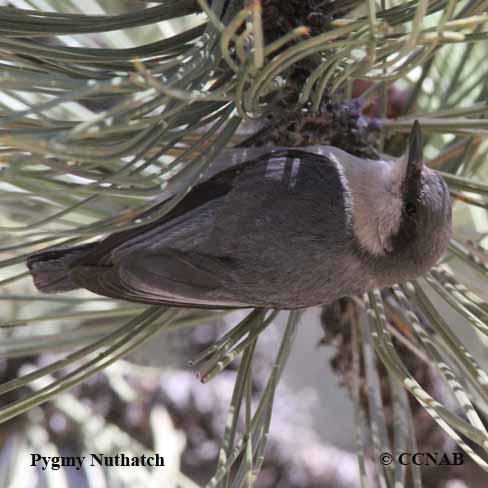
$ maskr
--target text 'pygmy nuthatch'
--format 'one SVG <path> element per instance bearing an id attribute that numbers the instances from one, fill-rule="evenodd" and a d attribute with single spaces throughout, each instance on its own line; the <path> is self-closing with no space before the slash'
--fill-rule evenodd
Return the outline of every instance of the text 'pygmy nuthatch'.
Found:
<path id="1" fill-rule="evenodd" d="M 66 249 L 53 249 L 32 255 L 27 262 L 37 287 L 46 293 L 85 288 L 100 295 L 132 301 L 194 307 L 220 308 L 253 306 L 292 309 L 327 304 L 340 297 L 362 293 L 374 287 L 383 287 L 415 278 L 432 267 L 447 247 L 451 229 L 451 204 L 448 189 L 440 175 L 423 164 L 420 126 L 416 121 L 412 128 L 407 156 L 390 160 L 368 160 L 355 157 L 335 147 L 325 146 L 231 149 L 223 153 L 213 166 L 218 168 L 224 164 L 228 168 L 210 176 L 194 188 L 166 215 L 142 226 L 112 234 L 100 241 Z"/>

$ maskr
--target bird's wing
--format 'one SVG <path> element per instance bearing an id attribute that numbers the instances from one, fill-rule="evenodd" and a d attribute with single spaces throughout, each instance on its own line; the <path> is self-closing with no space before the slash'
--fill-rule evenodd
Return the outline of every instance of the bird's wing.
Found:
<path id="1" fill-rule="evenodd" d="M 231 299 L 204 298 L 213 290 L 221 288 L 223 283 L 217 277 L 230 274 L 231 270 L 225 261 L 202 253 L 181 251 L 183 237 L 178 233 L 181 228 L 187 229 L 187 234 L 191 232 L 191 222 L 201 219 L 201 229 L 195 229 L 195 235 L 186 235 L 189 246 L 196 241 L 204 228 L 211 232 L 212 222 L 212 209 L 218 208 L 220 200 L 232 190 L 234 180 L 242 172 L 243 164 L 236 164 L 197 185 L 175 208 L 161 218 L 142 226 L 114 233 L 102 240 L 94 250 L 75 263 L 70 271 L 72 279 L 80 286 L 100 295 L 136 302 L 166 304 L 174 306 L 233 308 L 251 306 Z M 157 208 L 171 199 L 158 203 Z M 243 151 L 240 157 L 241 160 L 248 151 Z M 203 217 L 206 211 L 208 215 L 207 222 Z"/>
<path id="2" fill-rule="evenodd" d="M 327 163 L 327 158 L 297 150 L 287 149 L 282 151 L 263 152 L 252 161 L 236 165 L 219 173 L 198 185 L 170 212 L 160 219 L 141 227 L 113 234 L 100 243 L 95 251 L 78 262 L 71 270 L 73 280 L 80 286 L 102 295 L 138 302 L 214 308 L 257 306 L 270 306 L 289 303 L 300 290 L 310 287 L 310 273 L 323 254 L 323 247 L 344 247 L 341 232 L 323 234 L 321 227 L 323 220 L 331 222 L 341 217 L 341 202 L 337 192 L 324 191 L 337 184 L 337 177 Z M 311 257 L 303 270 L 304 245 Z"/>
<path id="3" fill-rule="evenodd" d="M 216 278 L 222 271 L 223 264 L 218 259 L 193 253 L 190 255 L 169 249 L 164 252 L 153 254 L 141 253 L 123 261 L 117 266 L 104 267 L 96 266 L 78 266 L 72 270 L 72 279 L 93 292 L 104 296 L 136 302 L 204 308 L 225 308 L 248 307 L 252 305 L 230 300 L 209 299 L 207 295 L 213 291 L 221 288 L 221 282 Z"/>

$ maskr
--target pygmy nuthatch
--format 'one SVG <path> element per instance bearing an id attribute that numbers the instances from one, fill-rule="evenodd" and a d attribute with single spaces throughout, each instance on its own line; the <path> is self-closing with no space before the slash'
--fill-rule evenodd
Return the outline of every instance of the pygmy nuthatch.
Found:
<path id="1" fill-rule="evenodd" d="M 100 295 L 137 302 L 212 308 L 243 307 L 266 307 L 290 309 L 327 304 L 340 297 L 362 293 L 374 287 L 383 287 L 415 278 L 432 267 L 447 247 L 451 229 L 451 205 L 448 188 L 440 175 L 423 164 L 420 126 L 416 121 L 412 128 L 407 154 L 400 159 L 368 160 L 353 156 L 335 147 L 325 146 L 230 149 L 221 154 L 213 166 L 228 168 L 210 176 L 195 187 L 167 215 L 139 227 L 114 233 L 96 242 L 70 248 L 48 250 L 31 256 L 27 263 L 38 289 L 47 293 L 84 288 Z"/>

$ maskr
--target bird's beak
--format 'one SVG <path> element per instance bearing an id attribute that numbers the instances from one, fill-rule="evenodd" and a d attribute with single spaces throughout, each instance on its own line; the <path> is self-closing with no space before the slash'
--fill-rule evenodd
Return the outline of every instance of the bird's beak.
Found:
<path id="1" fill-rule="evenodd" d="M 416 119 L 412 127 L 409 139 L 408 157 L 407 170 L 407 179 L 408 179 L 415 174 L 420 173 L 422 168 L 423 163 L 422 152 L 423 148 L 422 133 L 420 123 Z"/>
<path id="2" fill-rule="evenodd" d="M 412 127 L 409 140 L 408 153 L 406 156 L 407 160 L 406 176 L 405 181 L 408 193 L 412 193 L 416 191 L 419 183 L 423 164 L 422 152 L 423 148 L 422 133 L 420 123 L 416 120 Z"/>

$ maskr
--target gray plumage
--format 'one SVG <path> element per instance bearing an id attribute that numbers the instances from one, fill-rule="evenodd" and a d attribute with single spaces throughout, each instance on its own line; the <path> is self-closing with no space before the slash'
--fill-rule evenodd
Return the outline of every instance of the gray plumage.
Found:
<path id="1" fill-rule="evenodd" d="M 28 266 L 40 291 L 55 292 L 83 287 L 101 295 L 138 302 L 213 308 L 258 306 L 291 309 L 327 304 L 340 297 L 361 293 L 374 287 L 382 287 L 414 278 L 428 270 L 446 249 L 451 229 L 451 206 L 447 187 L 440 175 L 422 164 L 420 128 L 417 123 L 413 127 L 407 156 L 399 159 L 374 161 L 357 158 L 337 148 L 327 146 L 232 149 L 223 153 L 201 184 L 194 188 L 171 212 L 155 222 L 133 229 L 113 234 L 98 242 L 65 250 L 59 249 L 38 253 L 29 258 Z"/>

